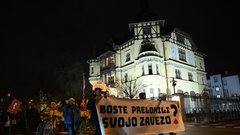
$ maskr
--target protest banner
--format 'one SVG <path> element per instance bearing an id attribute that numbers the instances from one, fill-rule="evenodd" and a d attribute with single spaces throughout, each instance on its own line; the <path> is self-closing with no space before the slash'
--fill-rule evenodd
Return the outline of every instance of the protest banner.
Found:
<path id="1" fill-rule="evenodd" d="M 20 107 L 22 103 L 22 102 L 16 99 L 13 99 L 13 100 L 8 108 L 7 112 L 14 114 L 18 114 L 17 113 L 20 109 Z"/>
<path id="2" fill-rule="evenodd" d="M 96 104 L 102 135 L 110 135 L 114 134 L 123 135 L 130 135 L 134 134 L 141 135 L 165 133 L 173 132 L 177 132 L 184 131 L 185 129 L 181 114 L 181 110 L 179 107 L 178 102 L 168 101 L 147 100 L 133 99 L 121 99 L 109 97 L 106 98 L 102 97 Z"/>

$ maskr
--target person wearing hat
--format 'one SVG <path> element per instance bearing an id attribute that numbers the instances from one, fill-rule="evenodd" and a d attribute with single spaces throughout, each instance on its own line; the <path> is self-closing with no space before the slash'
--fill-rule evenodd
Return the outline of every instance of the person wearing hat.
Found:
<path id="1" fill-rule="evenodd" d="M 68 133 L 68 135 L 76 135 L 76 131 L 78 126 L 78 121 L 80 116 L 79 114 L 79 110 L 76 104 L 75 105 L 75 100 L 74 98 L 70 98 L 69 97 L 68 102 L 64 107 L 63 113 L 64 119 L 64 123 L 66 126 Z"/>
<path id="2" fill-rule="evenodd" d="M 97 88 L 95 89 L 94 89 L 93 93 L 93 97 L 89 100 L 86 107 L 87 109 L 91 110 L 91 112 L 90 123 L 92 127 L 96 128 L 96 130 L 95 135 L 101 135 L 101 131 L 98 118 L 96 107 L 96 103 L 97 99 L 101 98 L 101 97 L 103 94 L 102 89 L 98 88 Z"/>

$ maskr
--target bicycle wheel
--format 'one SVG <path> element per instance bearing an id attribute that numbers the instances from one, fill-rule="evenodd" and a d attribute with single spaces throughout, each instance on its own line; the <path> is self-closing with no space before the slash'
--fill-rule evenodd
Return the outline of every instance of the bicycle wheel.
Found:
<path id="1" fill-rule="evenodd" d="M 44 123 L 39 123 L 39 124 L 36 131 L 36 135 L 42 135 L 44 130 Z"/>

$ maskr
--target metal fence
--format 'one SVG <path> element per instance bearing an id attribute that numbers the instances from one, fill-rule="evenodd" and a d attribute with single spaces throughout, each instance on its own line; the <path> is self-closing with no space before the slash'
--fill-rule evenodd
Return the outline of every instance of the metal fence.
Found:
<path id="1" fill-rule="evenodd" d="M 179 94 L 181 103 L 183 118 L 184 121 L 193 121 L 197 123 L 199 122 L 210 123 L 234 120 L 240 119 L 240 97 L 217 98 L 212 98 L 206 97 L 199 95 L 191 96 L 193 95 L 184 95 Z"/>

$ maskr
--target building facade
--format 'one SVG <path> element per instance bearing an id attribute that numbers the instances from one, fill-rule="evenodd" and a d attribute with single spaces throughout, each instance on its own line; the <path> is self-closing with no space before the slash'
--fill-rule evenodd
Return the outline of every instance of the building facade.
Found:
<path id="1" fill-rule="evenodd" d="M 186 95 L 191 95 L 202 94 L 207 88 L 207 80 L 204 59 L 204 54 L 198 51 L 196 46 L 190 36 L 190 35 L 177 28 L 164 27 L 164 20 L 156 20 L 154 21 L 143 21 L 129 24 L 129 28 L 132 35 L 128 40 L 120 44 L 113 44 L 113 48 L 106 51 L 95 58 L 88 60 L 89 68 L 89 82 L 92 84 L 98 82 L 106 83 L 109 89 L 109 93 L 118 97 L 122 97 L 126 96 L 119 87 L 131 82 L 129 88 L 132 89 L 133 98 L 138 98 L 138 93 L 145 92 L 148 99 L 154 99 L 158 98 L 159 93 L 166 93 L 167 95 L 171 95 L 175 93 L 183 93 Z"/>
<path id="2" fill-rule="evenodd" d="M 221 74 L 217 74 L 215 75 L 211 75 L 208 80 L 208 82 L 209 96 L 215 98 L 226 98 L 239 97 L 240 95 L 240 79 L 239 75 L 224 76 L 224 78 Z"/>

